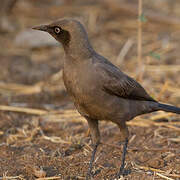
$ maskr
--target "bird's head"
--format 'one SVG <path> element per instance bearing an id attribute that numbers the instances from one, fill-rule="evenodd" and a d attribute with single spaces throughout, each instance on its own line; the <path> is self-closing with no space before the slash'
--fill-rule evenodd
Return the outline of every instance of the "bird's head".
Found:
<path id="1" fill-rule="evenodd" d="M 71 32 L 75 25 L 76 27 L 77 25 L 79 23 L 74 20 L 66 19 L 61 19 L 63 20 L 59 20 L 47 25 L 42 25 L 33 27 L 33 29 L 47 32 L 51 35 L 58 41 L 64 45 L 68 45 L 69 41 L 70 43 L 71 37 Z"/>
<path id="2" fill-rule="evenodd" d="M 79 50 L 81 50 L 84 48 L 89 49 L 91 46 L 88 40 L 88 37 L 86 32 L 82 24 L 78 21 L 74 19 L 61 19 L 47 25 L 42 25 L 34 27 L 33 28 L 33 29 L 47 32 L 55 38 L 58 42 L 62 43 L 63 46 L 65 50 L 70 49 L 71 51 L 71 52 Z"/>

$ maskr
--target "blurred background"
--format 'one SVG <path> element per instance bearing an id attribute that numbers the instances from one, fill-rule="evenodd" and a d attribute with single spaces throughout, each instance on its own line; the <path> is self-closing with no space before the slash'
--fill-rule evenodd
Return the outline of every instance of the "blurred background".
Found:
<path id="1" fill-rule="evenodd" d="M 52 22 L 60 18 L 69 17 L 78 19 L 85 25 L 90 40 L 95 50 L 107 58 L 141 83 L 153 98 L 180 107 L 180 4 L 179 0 L 150 0 L 146 1 L 136 0 L 52 0 L 1 0 L 0 13 L 0 144 L 0 160 L 0 167 L 0 177 L 16 176 L 27 179 L 42 176 L 54 176 L 61 174 L 60 179 L 73 178 L 85 178 L 87 163 L 85 167 L 81 162 L 88 162 L 91 149 L 89 148 L 90 140 L 87 124 L 75 110 L 70 98 L 66 93 L 62 80 L 62 69 L 64 58 L 63 47 L 46 33 L 32 30 L 33 26 Z M 178 167 L 179 160 L 176 149 L 180 148 L 179 142 L 180 132 L 179 116 L 169 113 L 156 112 L 150 115 L 142 116 L 129 123 L 131 134 L 130 149 L 127 166 L 139 170 L 128 175 L 128 179 L 152 179 L 152 177 L 161 178 L 157 173 L 164 173 L 168 170 L 170 177 L 176 179 L 180 177 Z M 98 171 L 96 178 L 109 177 L 117 170 L 120 162 L 111 157 L 122 157 L 117 147 L 111 144 L 118 142 L 119 132 L 113 131 L 118 128 L 111 123 L 102 123 L 101 128 L 104 135 L 102 141 L 107 140 L 104 151 L 101 147 L 98 157 L 96 168 Z M 156 150 L 152 152 L 141 149 L 134 153 L 142 144 L 146 147 Z M 157 171 L 150 170 L 148 175 L 146 167 L 150 167 L 161 170 Z M 13 158 L 17 166 L 9 165 Z M 39 166 L 45 174 L 39 175 Z M 112 162 L 105 162 L 108 155 Z M 166 149 L 168 153 L 163 152 L 157 148 Z M 64 168 L 68 164 L 72 164 L 72 168 Z M 175 149 L 170 152 L 168 148 Z M 133 161 L 138 158 L 138 163 Z M 16 147 L 12 150 L 11 146 Z"/>

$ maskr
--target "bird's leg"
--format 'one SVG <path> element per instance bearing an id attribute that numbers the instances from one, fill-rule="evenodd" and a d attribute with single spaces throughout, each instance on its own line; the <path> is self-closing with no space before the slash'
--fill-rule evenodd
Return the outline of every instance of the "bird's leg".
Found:
<path id="1" fill-rule="evenodd" d="M 92 153 L 91 158 L 89 164 L 88 172 L 87 173 L 86 180 L 88 180 L 89 177 L 93 176 L 92 170 L 93 166 L 93 161 L 94 163 L 95 156 L 97 149 L 97 148 L 99 144 L 98 142 L 96 145 L 95 143 Z"/>
<path id="2" fill-rule="evenodd" d="M 122 174 L 123 175 L 125 163 L 125 159 L 126 155 L 128 142 L 128 138 L 126 138 L 126 139 L 123 146 L 123 150 L 121 164 L 120 169 L 117 175 L 119 178 Z"/>
<path id="3" fill-rule="evenodd" d="M 120 131 L 122 135 L 124 140 L 123 147 L 122 157 L 120 169 L 117 175 L 118 177 L 118 178 L 122 175 L 123 175 L 124 172 L 125 160 L 127 149 L 128 142 L 128 138 L 129 134 L 128 129 L 125 123 L 119 125 Z"/>
<path id="4" fill-rule="evenodd" d="M 98 121 L 93 119 L 88 118 L 90 117 L 87 118 L 86 116 L 86 120 L 87 119 L 90 130 L 92 140 L 93 144 L 93 149 L 91 157 L 89 164 L 88 172 L 87 173 L 86 180 L 87 180 L 92 176 L 93 176 L 92 172 L 93 164 L 95 157 L 96 152 L 99 144 L 100 144 L 100 135 L 98 127 Z"/>

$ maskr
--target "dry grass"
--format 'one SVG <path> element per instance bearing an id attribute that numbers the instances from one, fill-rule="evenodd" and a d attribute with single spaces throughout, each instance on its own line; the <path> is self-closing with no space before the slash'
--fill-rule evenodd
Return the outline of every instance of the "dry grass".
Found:
<path id="1" fill-rule="evenodd" d="M 89 132 L 86 122 L 71 105 L 64 92 L 64 86 L 62 80 L 62 69 L 54 71 L 53 67 L 61 67 L 63 56 L 62 50 L 56 47 L 50 48 L 40 48 L 36 49 L 17 47 L 11 36 L 0 36 L 0 42 L 8 42 L 3 44 L 0 53 L 2 64 L 0 68 L 0 97 L 2 100 L 0 107 L 0 164 L 1 162 L 0 179 L 36 179 L 40 180 L 61 179 L 85 179 L 86 170 L 88 166 L 88 162 L 91 152 Z M 180 55 L 179 49 L 180 39 L 180 33 L 179 29 L 180 25 L 179 17 L 171 12 L 169 16 L 161 12 L 155 7 L 151 9 L 147 8 L 145 2 L 139 0 L 139 5 L 134 3 L 123 1 L 120 3 L 116 0 L 99 2 L 89 4 L 72 2 L 70 6 L 67 1 L 65 4 L 53 6 L 51 3 L 47 6 L 40 7 L 37 2 L 19 1 L 14 9 L 14 13 L 19 21 L 21 31 L 26 27 L 28 27 L 65 16 L 80 17 L 88 28 L 91 40 L 96 50 L 108 58 L 115 64 L 130 75 L 139 80 L 152 96 L 158 100 L 176 105 L 180 105 L 180 85 L 179 81 L 180 71 L 179 59 Z M 126 168 L 130 168 L 133 172 L 121 179 L 180 179 L 180 173 L 178 168 L 179 158 L 180 127 L 179 116 L 171 113 L 159 112 L 138 117 L 128 123 L 131 133 L 127 159 L 127 164 Z M 103 122 L 99 125 L 102 132 L 102 145 L 97 154 L 94 170 L 101 170 L 94 179 L 111 179 L 111 176 L 116 173 L 119 166 L 118 158 L 121 156 L 121 146 L 114 144 L 118 141 L 119 133 L 117 127 L 113 124 L 109 122 Z M 41 71 L 36 68 L 43 64 L 48 64 L 52 69 L 46 79 L 45 77 L 47 72 L 42 68 L 45 71 L 42 77 L 36 72 Z M 142 21 L 142 12 L 147 19 L 147 23 Z M 26 61 L 30 62 L 31 65 L 26 68 Z M 30 77 L 31 71 L 38 75 Z M 23 57 L 21 61 L 16 60 L 18 58 Z M 47 13 L 43 14 L 45 8 Z M 33 80 L 35 76 L 38 80 Z M 18 66 L 13 62 L 17 62 Z M 23 62 L 25 65 L 21 66 Z"/>

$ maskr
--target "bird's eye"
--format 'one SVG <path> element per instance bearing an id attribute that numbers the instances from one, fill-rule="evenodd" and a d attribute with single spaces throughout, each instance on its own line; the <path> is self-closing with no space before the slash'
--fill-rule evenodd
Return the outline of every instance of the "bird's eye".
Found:
<path id="1" fill-rule="evenodd" d="M 58 27 L 55 27 L 54 30 L 56 34 L 60 33 L 61 31 L 62 30 Z"/>

